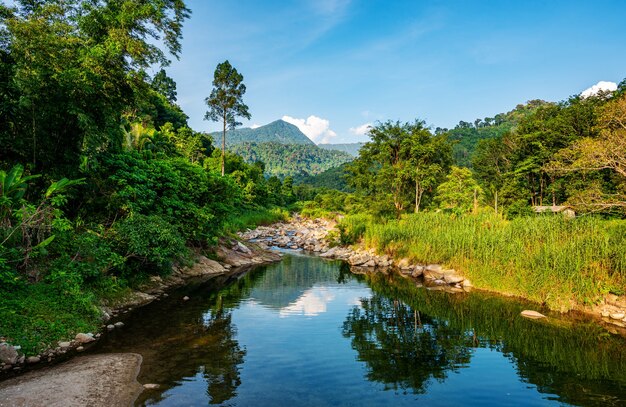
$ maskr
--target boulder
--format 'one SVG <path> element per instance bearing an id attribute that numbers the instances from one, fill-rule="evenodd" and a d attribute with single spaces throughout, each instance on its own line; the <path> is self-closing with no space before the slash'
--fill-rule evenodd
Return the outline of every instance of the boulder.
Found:
<path id="1" fill-rule="evenodd" d="M 349 264 L 354 266 L 361 265 L 371 260 L 371 259 L 370 255 L 366 254 L 360 254 L 358 253 L 353 255 L 348 258 L 348 262 Z"/>
<path id="2" fill-rule="evenodd" d="M 536 311 L 530 310 L 523 310 L 520 315 L 526 318 L 533 319 L 537 319 L 546 318 L 546 316 Z"/>
<path id="3" fill-rule="evenodd" d="M 206 275 L 221 274 L 226 272 L 226 270 L 221 264 L 214 260 L 208 258 L 204 256 L 199 256 L 196 263 L 191 267 L 184 269 L 183 272 L 186 276 L 193 277 L 203 276 Z M 250 249 L 246 248 L 248 251 Z"/>
<path id="4" fill-rule="evenodd" d="M 95 341 L 95 339 L 92 334 L 91 334 L 80 333 L 76 335 L 75 339 L 78 343 L 83 344 L 89 343 Z"/>
<path id="5" fill-rule="evenodd" d="M 16 363 L 18 359 L 18 355 L 17 351 L 14 347 L 7 343 L 0 343 L 0 362 L 11 365 Z"/>

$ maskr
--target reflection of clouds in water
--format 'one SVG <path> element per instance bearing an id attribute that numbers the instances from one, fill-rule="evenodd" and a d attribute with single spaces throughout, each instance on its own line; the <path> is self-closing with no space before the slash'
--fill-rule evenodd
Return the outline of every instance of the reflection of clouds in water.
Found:
<path id="1" fill-rule="evenodd" d="M 348 298 L 347 303 L 349 305 L 354 306 L 358 306 L 360 307 L 362 303 L 362 298 L 364 298 L 360 296 L 356 296 L 352 298 Z"/>
<path id="2" fill-rule="evenodd" d="M 327 304 L 335 299 L 335 294 L 326 288 L 322 287 L 314 287 L 307 290 L 294 302 L 285 307 L 281 308 L 279 315 L 282 317 L 286 317 L 290 315 L 295 315 L 316 316 L 327 311 Z"/>

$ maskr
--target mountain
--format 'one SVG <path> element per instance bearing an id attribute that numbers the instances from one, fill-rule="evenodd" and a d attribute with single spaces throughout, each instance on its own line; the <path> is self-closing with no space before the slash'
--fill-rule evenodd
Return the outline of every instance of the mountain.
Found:
<path id="1" fill-rule="evenodd" d="M 226 138 L 226 142 L 227 146 L 232 146 L 244 143 L 277 143 L 279 144 L 316 145 L 294 125 L 281 120 L 277 120 L 266 125 L 255 128 L 244 128 L 227 131 Z M 217 132 L 211 133 L 216 146 L 221 146 L 222 132 Z"/>
<path id="2" fill-rule="evenodd" d="M 238 144 L 233 144 L 228 150 L 239 155 L 248 163 L 262 161 L 265 165 L 265 174 L 282 178 L 289 176 L 315 175 L 342 164 L 353 160 L 352 156 L 344 152 L 339 151 L 322 149 L 314 144 L 283 144 L 276 142 L 255 143 L 245 142 Z"/>
<path id="3" fill-rule="evenodd" d="M 365 143 L 360 142 L 358 143 L 354 143 L 332 144 L 319 144 L 318 147 L 329 150 L 333 150 L 342 151 L 347 153 L 353 157 L 357 157 L 360 149 Z"/>

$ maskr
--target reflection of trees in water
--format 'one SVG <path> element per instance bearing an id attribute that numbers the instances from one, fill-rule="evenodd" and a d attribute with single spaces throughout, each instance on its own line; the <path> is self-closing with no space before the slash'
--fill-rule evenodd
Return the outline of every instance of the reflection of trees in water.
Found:
<path id="1" fill-rule="evenodd" d="M 412 387 L 415 391 L 423 391 L 427 373 L 438 379 L 445 378 L 445 372 L 455 367 L 455 360 L 461 363 L 470 355 L 469 350 L 459 349 L 465 346 L 496 348 L 514 363 L 521 378 L 525 381 L 535 384 L 540 392 L 557 394 L 562 402 L 578 405 L 626 405 L 626 339 L 610 334 L 594 323 L 550 317 L 546 320 L 532 321 L 520 317 L 520 311 L 534 305 L 509 298 L 478 292 L 468 295 L 450 294 L 417 288 L 412 280 L 393 275 L 387 276 L 379 273 L 364 276 L 375 294 L 371 301 L 364 301 L 364 310 L 352 310 L 344 323 L 344 334 L 352 338 L 353 346 L 371 370 L 369 377 L 373 380 Z M 420 338 L 420 330 L 410 326 L 413 309 L 420 316 L 426 335 Z M 398 306 L 394 307 L 391 297 L 399 300 Z M 428 367 L 428 359 L 434 365 Z"/>
<path id="2" fill-rule="evenodd" d="M 269 291 L 283 287 L 289 291 L 293 285 L 298 288 L 293 292 L 302 292 L 320 281 L 331 281 L 349 273 L 345 270 L 339 272 L 339 264 L 303 257 L 287 257 L 280 263 L 256 268 L 252 272 L 237 276 L 215 278 L 208 282 L 171 295 L 170 299 L 155 303 L 134 312 L 122 331 L 113 333 L 102 347 L 102 351 L 114 351 L 137 352 L 143 355 L 142 369 L 138 380 L 142 383 L 158 383 L 161 387 L 155 391 L 144 391 L 135 404 L 158 403 L 167 391 L 179 385 L 186 379 L 200 374 L 207 383 L 206 393 L 210 404 L 220 404 L 226 402 L 236 395 L 236 391 L 241 382 L 239 371 L 245 355 L 236 338 L 236 328 L 232 325 L 231 312 L 258 287 Z M 185 294 L 191 299 L 186 302 L 180 301 Z"/>
<path id="3" fill-rule="evenodd" d="M 368 380 L 384 383 L 386 389 L 413 391 L 419 393 L 425 392 L 428 380 L 432 378 L 442 380 L 447 377 L 447 372 L 455 369 L 460 365 L 469 363 L 473 338 L 441 322 L 419 312 L 400 302 L 376 293 L 372 298 L 362 300 L 361 308 L 355 306 L 343 324 L 343 335 L 352 339 L 352 346 L 358 352 L 359 360 L 366 362 L 369 369 Z"/>
<path id="4" fill-rule="evenodd" d="M 345 267 L 340 267 L 340 263 L 321 260 L 317 258 L 302 256 L 287 256 L 279 263 L 267 266 L 267 269 L 255 283 L 249 295 L 265 306 L 275 309 L 280 309 L 294 303 L 303 293 L 317 284 L 326 284 L 333 283 L 344 284 L 351 274 L 346 271 Z"/>

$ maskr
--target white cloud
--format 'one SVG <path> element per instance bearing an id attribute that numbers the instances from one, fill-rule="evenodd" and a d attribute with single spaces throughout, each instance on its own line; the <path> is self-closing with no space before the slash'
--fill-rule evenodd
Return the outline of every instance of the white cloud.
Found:
<path id="1" fill-rule="evenodd" d="M 259 127 L 261 127 L 261 125 L 254 123 L 256 124 L 252 124 L 250 127 L 251 129 L 255 129 Z"/>
<path id="2" fill-rule="evenodd" d="M 330 124 L 328 120 L 312 115 L 305 119 L 294 118 L 286 115 L 281 119 L 296 126 L 309 138 L 316 143 L 329 143 L 331 139 L 337 136 L 337 135 L 334 131 L 330 129 Z"/>
<path id="3" fill-rule="evenodd" d="M 368 122 L 356 127 L 353 127 L 349 129 L 350 133 L 354 135 L 361 136 L 366 135 L 369 131 L 373 124 Z"/>
<path id="4" fill-rule="evenodd" d="M 599 81 L 598 83 L 583 91 L 580 95 L 583 98 L 587 98 L 591 96 L 597 95 L 599 93 L 603 91 L 607 91 L 612 92 L 617 90 L 617 84 L 613 82 L 603 81 Z"/>

